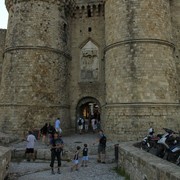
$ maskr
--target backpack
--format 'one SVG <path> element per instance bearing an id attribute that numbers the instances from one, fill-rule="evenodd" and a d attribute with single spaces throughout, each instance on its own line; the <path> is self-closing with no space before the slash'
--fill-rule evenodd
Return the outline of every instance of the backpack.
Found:
<path id="1" fill-rule="evenodd" d="M 100 144 L 104 146 L 106 146 L 106 142 L 107 140 L 106 136 L 103 135 L 100 140 Z"/>
<path id="2" fill-rule="evenodd" d="M 81 126 L 82 125 L 82 121 L 81 117 L 78 121 L 78 125 Z"/>

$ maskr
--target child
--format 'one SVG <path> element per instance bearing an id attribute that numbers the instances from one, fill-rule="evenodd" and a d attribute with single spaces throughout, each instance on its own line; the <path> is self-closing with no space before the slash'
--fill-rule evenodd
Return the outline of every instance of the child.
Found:
<path id="1" fill-rule="evenodd" d="M 80 166 L 84 167 L 83 166 L 87 167 L 88 157 L 88 149 L 87 144 L 84 144 L 83 152 L 82 165 Z"/>
<path id="2" fill-rule="evenodd" d="M 76 171 L 78 171 L 79 159 L 79 152 L 81 148 L 80 146 L 76 146 L 78 147 L 75 149 L 77 149 L 74 156 L 73 162 L 74 164 L 71 168 L 71 173 L 74 169 L 74 167 Z"/>

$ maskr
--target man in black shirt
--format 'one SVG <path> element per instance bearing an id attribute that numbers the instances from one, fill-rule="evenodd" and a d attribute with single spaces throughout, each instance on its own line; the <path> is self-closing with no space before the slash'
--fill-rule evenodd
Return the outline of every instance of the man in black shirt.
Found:
<path id="1" fill-rule="evenodd" d="M 60 174 L 61 160 L 61 153 L 63 149 L 63 145 L 64 145 L 63 141 L 58 135 L 58 133 L 55 133 L 53 138 L 51 142 L 51 161 L 50 166 L 52 169 L 52 174 L 56 174 L 54 172 L 54 162 L 56 157 L 57 157 L 58 165 L 58 174 Z"/>

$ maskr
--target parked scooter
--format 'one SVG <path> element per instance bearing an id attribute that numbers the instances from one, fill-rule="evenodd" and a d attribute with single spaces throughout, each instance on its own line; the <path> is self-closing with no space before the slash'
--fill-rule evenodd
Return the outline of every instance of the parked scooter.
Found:
<path id="1" fill-rule="evenodd" d="M 160 139 L 159 139 L 157 143 L 158 145 L 157 156 L 162 158 L 166 155 L 164 154 L 167 154 L 167 159 L 169 155 L 169 153 L 174 152 L 177 144 L 176 136 L 175 138 L 174 134 L 178 134 L 173 131 L 169 129 L 165 128 L 162 129 L 164 129 L 166 133 L 162 135 Z"/>
<path id="2" fill-rule="evenodd" d="M 148 130 L 148 135 L 142 139 L 144 140 L 141 142 L 141 149 L 143 149 L 147 151 L 148 153 L 151 149 L 152 148 L 156 148 L 157 142 L 159 139 L 159 137 L 158 136 L 154 136 L 155 131 L 153 130 L 155 129 L 151 128 Z"/>
<path id="3" fill-rule="evenodd" d="M 166 159 L 171 162 L 173 162 L 179 164 L 179 160 L 178 159 L 180 156 L 180 143 L 177 144 L 173 146 L 168 149 L 167 150 L 165 156 L 167 153 L 167 155 Z"/>

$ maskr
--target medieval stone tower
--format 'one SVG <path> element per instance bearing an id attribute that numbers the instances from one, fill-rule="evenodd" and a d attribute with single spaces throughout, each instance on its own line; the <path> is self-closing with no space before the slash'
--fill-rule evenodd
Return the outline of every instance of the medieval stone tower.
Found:
<path id="1" fill-rule="evenodd" d="M 0 30 L 0 72 L 1 76 L 0 97 L 0 127 L 5 132 L 16 132 L 21 135 L 29 129 L 39 128 L 46 122 L 52 122 L 60 116 L 64 133 L 75 132 L 78 115 L 90 120 L 92 116 L 100 120 L 102 127 L 109 136 L 124 140 L 140 139 L 151 125 L 157 131 L 165 127 L 180 131 L 180 107 L 179 103 L 180 95 L 179 77 L 180 71 L 179 59 L 180 49 L 180 0 L 5 0 L 6 6 L 9 13 L 8 30 Z"/>

